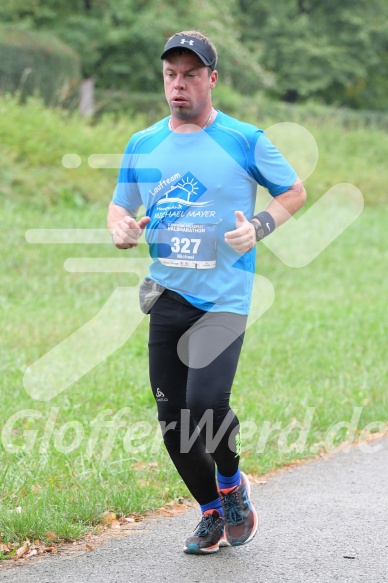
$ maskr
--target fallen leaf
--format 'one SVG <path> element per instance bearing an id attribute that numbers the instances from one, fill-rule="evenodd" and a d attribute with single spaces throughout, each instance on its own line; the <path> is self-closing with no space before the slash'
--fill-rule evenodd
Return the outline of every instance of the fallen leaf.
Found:
<path id="1" fill-rule="evenodd" d="M 58 552 L 57 551 L 56 547 L 46 547 L 44 550 L 45 552 L 54 553 L 54 554 Z"/>
<path id="2" fill-rule="evenodd" d="M 32 549 L 26 556 L 26 557 L 30 557 L 34 556 L 38 554 L 38 551 L 36 549 Z"/>
<path id="3" fill-rule="evenodd" d="M 88 544 L 86 544 L 86 548 L 90 551 L 93 551 L 94 549 L 94 547 L 92 545 Z"/>
<path id="4" fill-rule="evenodd" d="M 134 523 L 135 521 L 136 520 L 132 517 L 125 517 L 124 520 L 125 522 L 130 523 Z"/>
<path id="5" fill-rule="evenodd" d="M 22 547 L 20 547 L 17 549 L 15 554 L 17 558 L 20 558 L 24 556 L 28 551 L 28 547 L 25 543 Z"/>
<path id="6" fill-rule="evenodd" d="M 57 539 L 57 535 L 53 532 L 49 532 L 46 534 L 46 538 L 50 539 L 48 540 L 53 540 Z"/>
<path id="7" fill-rule="evenodd" d="M 102 522 L 105 524 L 110 524 L 115 520 L 117 519 L 116 514 L 113 513 L 108 511 L 109 512 L 105 512 L 102 516 Z"/>
<path id="8" fill-rule="evenodd" d="M 11 550 L 8 546 L 7 546 L 4 544 L 0 544 L 0 552 L 4 553 L 2 554 L 6 554 L 12 551 Z"/>
<path id="9" fill-rule="evenodd" d="M 43 488 L 39 485 L 34 485 L 31 487 L 31 491 L 34 493 L 40 493 Z"/>
<path id="10" fill-rule="evenodd" d="M 113 520 L 111 523 L 111 527 L 116 529 L 120 529 L 121 525 L 120 521 L 116 520 Z"/>

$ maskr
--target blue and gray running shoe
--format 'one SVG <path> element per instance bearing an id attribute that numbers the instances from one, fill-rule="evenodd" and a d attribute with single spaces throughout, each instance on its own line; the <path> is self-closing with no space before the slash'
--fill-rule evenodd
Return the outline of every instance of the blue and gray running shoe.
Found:
<path id="1" fill-rule="evenodd" d="M 227 541 L 231 546 L 236 546 L 245 544 L 251 541 L 257 532 L 258 520 L 256 511 L 250 500 L 250 484 L 246 475 L 242 471 L 240 485 L 234 487 L 226 490 L 220 490 L 220 496 L 224 512 L 225 522 L 225 533 Z"/>
<path id="2" fill-rule="evenodd" d="M 216 509 L 209 510 L 204 513 L 201 520 L 197 526 L 193 535 L 187 539 L 186 544 L 183 550 L 189 554 L 208 554 L 217 552 L 221 546 L 229 546 L 225 538 L 224 531 L 224 520 Z"/>

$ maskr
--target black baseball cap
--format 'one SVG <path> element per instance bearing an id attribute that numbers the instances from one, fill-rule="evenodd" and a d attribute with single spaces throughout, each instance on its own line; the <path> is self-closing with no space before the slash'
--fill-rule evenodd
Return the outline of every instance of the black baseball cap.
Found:
<path id="1" fill-rule="evenodd" d="M 165 59 L 169 51 L 173 49 L 186 49 L 195 53 L 205 65 L 213 70 L 215 69 L 217 59 L 215 53 L 209 45 L 201 40 L 187 35 L 179 35 L 171 38 L 164 47 L 164 51 L 160 59 Z"/>

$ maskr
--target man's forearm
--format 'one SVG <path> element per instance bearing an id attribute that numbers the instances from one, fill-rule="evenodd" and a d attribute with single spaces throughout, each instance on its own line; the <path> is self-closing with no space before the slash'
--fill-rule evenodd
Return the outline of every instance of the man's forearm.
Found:
<path id="1" fill-rule="evenodd" d="M 277 228 L 284 223 L 302 207 L 306 200 L 306 192 L 301 181 L 297 180 L 288 190 L 281 194 L 274 197 L 270 202 L 265 210 L 270 213 L 274 220 Z"/>

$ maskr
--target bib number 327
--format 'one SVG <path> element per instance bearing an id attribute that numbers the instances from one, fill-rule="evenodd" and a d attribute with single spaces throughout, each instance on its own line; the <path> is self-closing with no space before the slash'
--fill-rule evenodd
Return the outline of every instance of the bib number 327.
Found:
<path id="1" fill-rule="evenodd" d="M 177 253 L 197 255 L 201 241 L 201 239 L 197 238 L 191 238 L 191 239 L 184 237 L 180 239 L 179 237 L 172 237 L 171 242 L 171 249 L 172 253 Z"/>
<path id="2" fill-rule="evenodd" d="M 174 223 L 161 224 L 158 229 L 158 238 L 159 248 L 164 250 L 158 257 L 160 262 L 167 266 L 174 267 L 198 269 L 208 269 L 216 267 L 216 245 L 217 225 L 188 224 Z"/>

